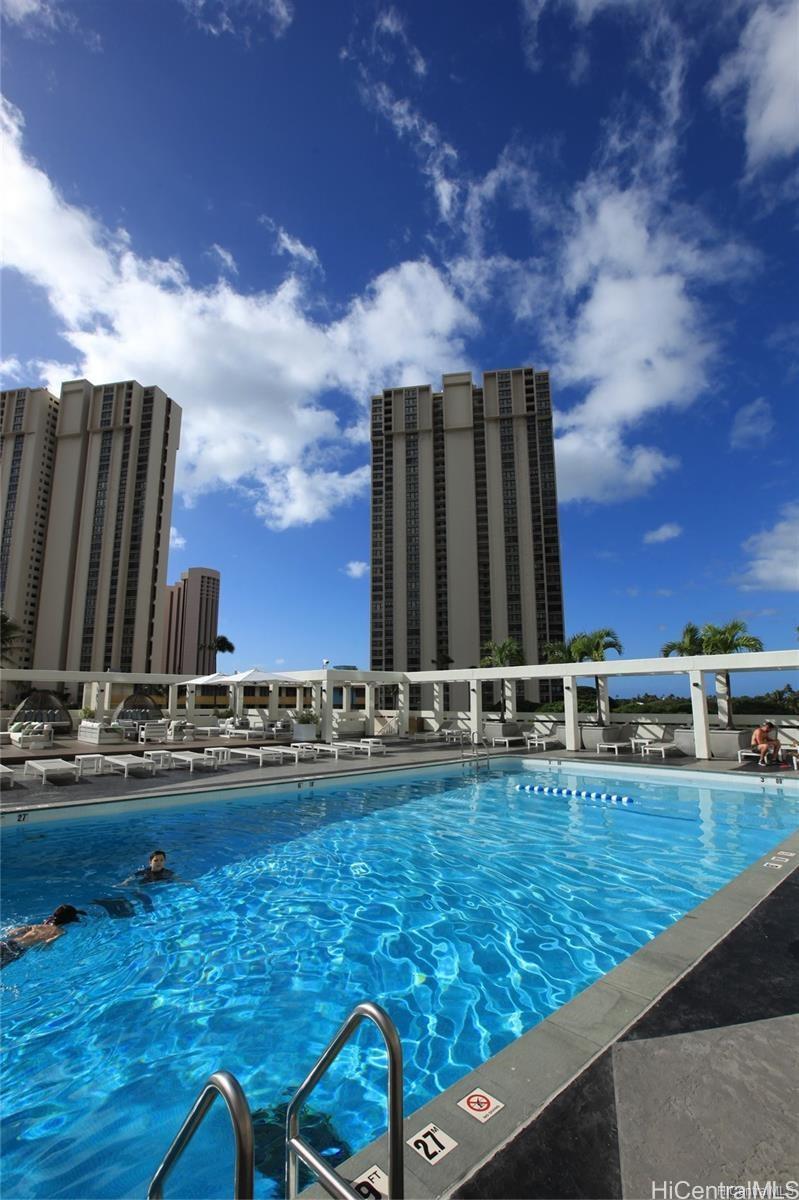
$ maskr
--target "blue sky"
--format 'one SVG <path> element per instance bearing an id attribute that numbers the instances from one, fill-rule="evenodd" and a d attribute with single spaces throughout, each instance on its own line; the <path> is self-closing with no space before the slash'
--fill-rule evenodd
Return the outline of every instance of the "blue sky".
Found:
<path id="1" fill-rule="evenodd" d="M 49 384 L 84 375 L 96 383 L 131 377 L 165 388 L 184 409 L 169 580 L 193 564 L 222 571 L 221 628 L 237 645 L 233 666 L 317 666 L 322 659 L 368 666 L 368 399 L 385 385 L 439 381 L 442 372 L 532 364 L 553 374 L 567 630 L 612 625 L 631 656 L 652 655 L 689 620 L 720 622 L 741 616 L 770 649 L 796 646 L 799 528 L 795 210 L 799 191 L 795 1 L 521 0 L 392 4 L 265 0 L 1 0 L 4 158 L 3 386 Z"/>

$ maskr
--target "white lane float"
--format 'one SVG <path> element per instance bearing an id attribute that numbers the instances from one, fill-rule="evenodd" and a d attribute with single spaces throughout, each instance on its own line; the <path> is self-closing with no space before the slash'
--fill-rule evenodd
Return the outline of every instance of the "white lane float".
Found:
<path id="1" fill-rule="evenodd" d="M 622 794 L 573 789 L 551 785 L 533 784 L 517 784 L 515 790 L 546 795 L 578 798 L 603 803 L 612 803 L 631 804 L 635 802 L 633 798 Z"/>

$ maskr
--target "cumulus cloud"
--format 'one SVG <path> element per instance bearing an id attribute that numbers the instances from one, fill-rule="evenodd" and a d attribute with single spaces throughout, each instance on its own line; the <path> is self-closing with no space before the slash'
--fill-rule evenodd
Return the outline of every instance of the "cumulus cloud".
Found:
<path id="1" fill-rule="evenodd" d="M 0 380 L 17 381 L 23 378 L 23 370 L 21 362 L 17 356 L 10 356 L 0 360 Z"/>
<path id="2" fill-rule="evenodd" d="M 42 289 L 77 360 L 60 378 L 84 376 L 98 383 L 126 377 L 160 385 L 184 408 L 177 485 L 185 500 L 220 487 L 237 487 L 267 524 L 279 529 L 320 519 L 367 490 L 369 478 L 362 447 L 347 436 L 342 426 L 356 424 L 372 392 L 390 384 L 416 383 L 440 374 L 441 364 L 463 361 L 464 337 L 476 327 L 475 318 L 442 271 L 425 260 L 404 262 L 379 274 L 344 311 L 324 324 L 313 317 L 319 306 L 293 268 L 273 291 L 240 293 L 229 280 L 219 279 L 212 287 L 195 287 L 179 259 L 157 260 L 138 256 L 125 230 L 110 231 L 88 213 L 65 200 L 44 172 L 23 154 L 21 113 L 6 103 L 0 109 L 4 170 L 0 215 L 4 227 L 6 263 Z M 338 410 L 320 399 L 333 393 L 341 399 Z M 60 380 L 52 377 L 47 383 L 57 391 Z"/>
<path id="3" fill-rule="evenodd" d="M 730 446 L 735 449 L 746 449 L 758 444 L 763 444 L 768 441 L 775 427 L 775 423 L 771 406 L 765 398 L 760 397 L 737 409 L 730 431 Z"/>
<path id="4" fill-rule="evenodd" d="M 645 533 L 643 539 L 644 544 L 657 544 L 676 539 L 683 533 L 682 527 L 676 523 L 664 523 L 658 527 Z"/>
<path id="5" fill-rule="evenodd" d="M 362 561 L 354 560 L 347 563 L 343 570 L 350 578 L 359 579 L 365 576 L 369 570 L 369 563 Z"/>
<path id="6" fill-rule="evenodd" d="M 171 525 L 169 533 L 169 545 L 170 549 L 183 550 L 186 546 L 186 540 L 184 536 L 180 534 L 176 527 L 172 526 Z"/>
<path id="7" fill-rule="evenodd" d="M 238 275 L 238 267 L 232 253 L 228 250 L 217 243 L 213 243 L 208 253 L 217 260 L 222 270 L 232 275 Z"/>
<path id="8" fill-rule="evenodd" d="M 28 37 L 48 37 L 63 32 L 79 37 L 90 51 L 98 52 L 102 50 L 102 42 L 100 37 L 95 31 L 82 27 L 75 13 L 60 0 L 0 0 L 0 16 L 10 24 L 20 29 Z"/>
<path id="9" fill-rule="evenodd" d="M 799 0 L 779 0 L 756 4 L 743 30 L 737 49 L 723 60 L 717 74 L 709 86 L 711 96 L 720 101 L 731 99 L 742 104 L 748 174 L 752 175 L 774 160 L 793 155 L 799 148 L 799 121 L 797 117 L 797 98 L 796 51 L 799 20 Z"/>
<path id="10" fill-rule="evenodd" d="M 779 519 L 771 528 L 761 530 L 743 543 L 742 548 L 749 557 L 749 561 L 743 573 L 737 579 L 738 585 L 743 591 L 760 590 L 779 590 L 790 591 L 799 590 L 799 500 L 786 505 L 781 509 Z"/>
<path id="11" fill-rule="evenodd" d="M 255 28 L 265 22 L 269 25 L 274 38 L 281 38 L 292 23 L 294 12 L 291 0 L 180 0 L 183 7 L 202 31 L 216 37 L 227 34 L 248 39 Z"/>
<path id="12" fill-rule="evenodd" d="M 268 216 L 262 215 L 257 220 L 275 234 L 275 250 L 277 254 L 289 256 L 298 264 L 322 271 L 322 267 L 316 249 L 305 244 L 298 238 L 292 235 Z"/>

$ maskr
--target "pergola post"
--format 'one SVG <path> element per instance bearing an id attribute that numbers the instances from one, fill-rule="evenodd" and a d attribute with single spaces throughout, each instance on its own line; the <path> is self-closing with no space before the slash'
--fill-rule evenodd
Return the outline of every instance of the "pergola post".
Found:
<path id="1" fill-rule="evenodd" d="M 350 684 L 344 683 L 341 685 L 342 695 L 342 711 L 345 715 L 350 712 L 352 705 L 352 689 Z"/>
<path id="2" fill-rule="evenodd" d="M 440 682 L 435 682 L 432 686 L 433 714 L 434 726 L 437 731 L 444 722 L 444 685 Z"/>
<path id="3" fill-rule="evenodd" d="M 92 708 L 93 690 L 94 685 L 91 683 L 84 683 L 82 690 L 82 707 L 85 709 Z"/>
<path id="4" fill-rule="evenodd" d="M 602 726 L 606 726 L 610 724 L 610 703 L 607 677 L 601 676 L 596 676 L 597 698 L 597 709 L 598 723 Z"/>
<path id="5" fill-rule="evenodd" d="M 91 706 L 95 711 L 95 719 L 101 721 L 106 715 L 109 706 L 106 702 L 106 690 L 108 685 L 103 685 L 97 683 L 92 686 L 92 702 Z"/>
<path id="6" fill-rule="evenodd" d="M 326 743 L 332 742 L 333 728 L 333 689 L 326 674 L 324 679 L 321 684 L 321 740 Z"/>
<path id="7" fill-rule="evenodd" d="M 563 682 L 564 709 L 566 744 L 566 749 L 570 751 L 576 751 L 580 749 L 580 735 L 578 709 L 577 684 L 577 677 L 564 677 Z"/>
<path id="8" fill-rule="evenodd" d="M 707 702 L 704 690 L 702 672 L 698 670 L 693 670 L 689 672 L 695 752 L 696 759 L 711 759 Z"/>
<path id="9" fill-rule="evenodd" d="M 397 718 L 398 732 L 399 736 L 403 736 L 407 735 L 409 727 L 409 687 L 407 681 L 403 681 L 397 684 Z"/>
<path id="10" fill-rule="evenodd" d="M 168 697 L 167 710 L 169 717 L 173 720 L 177 718 L 178 714 L 178 684 L 173 683 L 168 685 Z"/>
<path id="11" fill-rule="evenodd" d="M 721 729 L 732 729 L 732 717 L 729 678 L 728 672 L 723 671 L 715 673 L 715 689 L 717 704 L 718 723 Z"/>
<path id="12" fill-rule="evenodd" d="M 231 707 L 236 717 L 240 718 L 243 716 L 244 698 L 244 688 L 243 684 L 230 685 L 229 691 L 231 692 Z"/>
<path id="13" fill-rule="evenodd" d="M 470 730 L 473 742 L 482 735 L 482 686 L 481 681 L 471 679 L 469 683 L 470 721 Z"/>
<path id="14" fill-rule="evenodd" d="M 193 722 L 196 715 L 196 685 L 192 684 L 186 684 L 186 716 L 188 721 Z"/>
<path id="15" fill-rule="evenodd" d="M 269 719 L 274 721 L 278 719 L 279 695 L 279 689 L 280 685 L 276 682 L 272 682 L 269 687 L 268 706 L 268 713 Z"/>
<path id="16" fill-rule="evenodd" d="M 364 712 L 366 723 L 366 736 L 373 736 L 375 731 L 375 700 L 376 688 L 374 684 L 366 682 L 365 687 L 365 705 Z"/>
<path id="17" fill-rule="evenodd" d="M 502 680 L 504 719 L 506 721 L 515 721 L 517 716 L 516 705 L 516 680 Z"/>

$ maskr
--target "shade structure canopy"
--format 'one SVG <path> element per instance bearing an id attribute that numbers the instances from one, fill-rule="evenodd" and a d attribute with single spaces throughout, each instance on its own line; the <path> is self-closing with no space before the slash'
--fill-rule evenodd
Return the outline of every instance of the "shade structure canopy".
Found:
<path id="1" fill-rule="evenodd" d="M 197 686 L 208 685 L 221 682 L 226 681 L 226 677 L 221 672 L 215 672 L 211 674 L 184 681 L 180 686 Z"/>
<path id="2" fill-rule="evenodd" d="M 262 670 L 258 668 L 251 669 L 227 675 L 220 675 L 208 681 L 226 685 L 240 685 L 268 683 L 282 683 L 292 685 L 298 684 L 297 678 L 291 678 Z"/>

